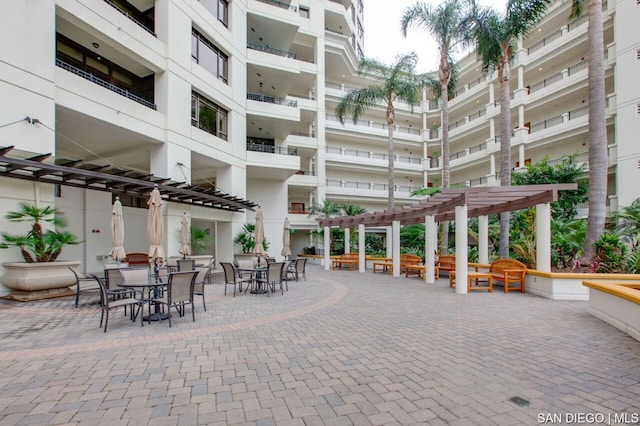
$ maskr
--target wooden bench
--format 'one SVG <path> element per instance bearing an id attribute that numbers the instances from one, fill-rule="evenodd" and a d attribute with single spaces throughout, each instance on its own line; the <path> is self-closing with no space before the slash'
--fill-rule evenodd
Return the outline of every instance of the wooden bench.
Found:
<path id="1" fill-rule="evenodd" d="M 393 263 L 391 262 L 385 261 L 382 261 L 378 262 L 373 262 L 373 273 L 376 273 L 378 268 L 381 268 L 381 272 L 391 274 L 393 269 Z"/>
<path id="2" fill-rule="evenodd" d="M 419 256 L 410 254 L 400 254 L 400 269 L 401 273 L 404 272 L 406 277 L 412 274 L 422 277 L 424 272 L 424 265 L 420 265 L 422 260 Z M 378 272 L 378 268 L 380 268 L 382 272 L 392 274 L 393 270 L 393 262 L 387 261 L 373 262 L 373 271 L 374 273 Z"/>
<path id="3" fill-rule="evenodd" d="M 417 275 L 420 277 L 422 277 L 424 269 L 424 265 L 422 265 L 422 258 L 419 256 L 411 254 L 400 254 L 400 271 L 405 273 L 405 277 L 409 277 L 409 275 Z M 415 268 L 415 266 L 423 266 L 420 268 Z"/>
<path id="4" fill-rule="evenodd" d="M 350 254 L 345 254 L 337 256 L 336 258 L 332 259 L 332 269 L 341 269 L 346 266 L 350 270 L 357 270 L 359 266 L 359 253 L 348 253 Z"/>
<path id="5" fill-rule="evenodd" d="M 437 264 L 435 268 L 435 278 L 438 279 L 440 278 L 440 273 L 445 270 L 449 275 L 451 282 L 451 272 L 455 270 L 455 255 L 440 255 Z"/>
<path id="6" fill-rule="evenodd" d="M 521 294 L 525 292 L 525 277 L 527 268 L 525 264 L 517 260 L 504 258 L 505 259 L 499 259 L 488 265 L 478 264 L 473 264 L 477 273 L 480 268 L 488 269 L 488 273 L 494 282 L 502 282 L 504 285 L 504 292 L 507 293 L 511 290 L 520 290 Z M 517 284 L 517 286 L 511 286 L 511 284 Z"/>

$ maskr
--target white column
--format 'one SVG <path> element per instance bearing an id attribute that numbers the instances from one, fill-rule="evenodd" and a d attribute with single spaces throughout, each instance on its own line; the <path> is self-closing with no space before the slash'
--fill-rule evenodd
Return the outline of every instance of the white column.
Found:
<path id="1" fill-rule="evenodd" d="M 520 144 L 522 145 L 519 145 L 519 167 L 525 167 L 525 148 L 524 144 Z"/>
<path id="2" fill-rule="evenodd" d="M 495 154 L 491 153 L 489 157 L 490 161 L 490 173 L 491 175 L 495 175 L 496 173 L 496 169 Z"/>
<path id="3" fill-rule="evenodd" d="M 393 257 L 393 244 L 392 231 L 392 227 L 387 225 L 386 230 L 386 257 L 391 258 Z"/>
<path id="4" fill-rule="evenodd" d="M 344 244 L 345 254 L 349 254 L 350 252 L 350 230 L 349 228 L 345 228 L 344 231 Z"/>
<path id="5" fill-rule="evenodd" d="M 435 251 L 438 249 L 435 243 L 437 230 L 434 216 L 432 215 L 425 216 L 425 279 L 427 283 L 432 284 L 435 282 Z"/>
<path id="6" fill-rule="evenodd" d="M 479 259 L 479 263 L 489 263 L 488 260 L 488 215 L 483 215 L 478 217 L 478 243 Z"/>
<path id="7" fill-rule="evenodd" d="M 540 271 L 549 272 L 551 271 L 551 211 L 550 203 L 536 204 L 536 269 Z"/>
<path id="8" fill-rule="evenodd" d="M 359 272 L 364 273 L 366 268 L 365 251 L 365 224 L 358 224 L 358 241 L 359 264 Z"/>
<path id="9" fill-rule="evenodd" d="M 525 119 L 524 114 L 525 116 L 524 105 L 520 105 L 518 108 L 518 126 L 519 128 L 523 128 L 524 127 Z M 521 69 L 522 69 L 522 67 L 518 68 Z"/>
<path id="10" fill-rule="evenodd" d="M 467 294 L 468 262 L 468 219 L 467 204 L 455 207 L 455 242 L 456 252 L 455 257 L 456 261 L 455 272 L 455 290 L 457 294 Z"/>
<path id="11" fill-rule="evenodd" d="M 326 270 L 330 270 L 331 265 L 330 256 L 330 249 L 331 251 L 330 242 L 330 236 L 331 228 L 325 225 L 324 230 L 324 269 Z"/>
<path id="12" fill-rule="evenodd" d="M 393 277 L 400 277 L 400 221 L 392 221 L 392 236 L 393 270 Z"/>

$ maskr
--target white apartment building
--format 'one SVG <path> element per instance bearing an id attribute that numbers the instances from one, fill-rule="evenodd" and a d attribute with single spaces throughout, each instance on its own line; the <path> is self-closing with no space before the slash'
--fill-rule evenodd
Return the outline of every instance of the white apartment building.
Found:
<path id="1" fill-rule="evenodd" d="M 0 162 L 1 229 L 10 231 L 27 230 L 4 219 L 5 212 L 16 209 L 21 202 L 55 205 L 66 214 L 72 231 L 85 243 L 65 248 L 63 258 L 83 260 L 83 271 L 99 271 L 111 245 L 110 228 L 111 206 L 115 195 L 122 197 L 126 233 L 125 248 L 128 252 L 147 252 L 145 194 L 149 182 L 159 182 L 161 191 L 177 190 L 163 207 L 166 255 L 176 255 L 179 247 L 179 220 L 185 211 L 194 225 L 206 228 L 215 239 L 211 251 L 219 261 L 231 260 L 235 250 L 232 240 L 246 222 L 253 222 L 253 206 L 261 206 L 265 220 L 265 231 L 272 255 L 280 256 L 284 220 L 288 215 L 289 196 L 303 199 L 306 204 L 324 195 L 324 112 L 325 70 L 345 61 L 352 72 L 363 45 L 362 1 L 186 0 L 31 0 L 2 3 L 0 65 L 0 145 L 4 162 Z M 81 168 L 107 174 L 76 180 L 76 172 L 60 173 L 62 184 L 52 184 L 45 169 L 36 172 L 16 161 L 25 159 L 49 165 Z M 315 221 L 305 213 L 294 221 L 294 230 L 315 228 Z M 293 234 L 293 252 L 308 244 L 308 233 Z M 18 250 L 0 250 L 1 261 L 21 261 Z M 117 182 L 122 176 L 136 180 L 125 185 Z"/>
<path id="2" fill-rule="evenodd" d="M 0 158 L 0 225 L 3 230 L 20 229 L 3 218 L 22 201 L 55 205 L 68 215 L 70 228 L 85 243 L 64 249 L 63 258 L 82 260 L 85 272 L 99 270 L 111 244 L 109 228 L 113 198 L 118 194 L 124 203 L 127 252 L 147 252 L 145 182 L 157 182 L 171 195 L 164 206 L 166 255 L 178 254 L 180 219 L 185 211 L 194 225 L 208 229 L 215 239 L 209 251 L 221 262 L 232 259 L 235 248 L 232 240 L 246 222 L 253 222 L 255 204 L 262 208 L 270 255 L 280 256 L 284 218 L 290 218 L 294 254 L 313 243 L 307 231 L 316 229 L 315 218 L 307 213 L 311 205 L 324 201 L 351 202 L 372 210 L 382 210 L 387 204 L 387 133 L 383 107 L 371 110 L 357 123 L 340 124 L 333 115 L 336 104 L 352 88 L 368 84 L 356 75 L 357 61 L 363 54 L 363 7 L 382 7 L 357 0 L 26 0 L 0 4 L 0 147 L 6 147 Z M 520 43 L 513 71 L 513 167 L 548 156 L 553 160 L 565 153 L 587 152 L 587 18 L 569 22 L 569 1 L 556 1 L 538 30 Z M 640 130 L 640 86 L 633 81 L 640 71 L 640 33 L 633 28 L 640 19 L 640 5 L 634 0 L 621 0 L 605 4 L 610 195 L 611 208 L 630 204 L 640 193 L 631 183 L 639 171 L 640 150 L 633 143 Z M 499 124 L 495 76 L 483 76 L 474 55 L 461 60 L 458 89 L 450 104 L 450 126 L 452 182 L 473 185 L 495 185 L 500 146 L 495 134 Z M 406 105 L 396 105 L 396 205 L 414 203 L 411 190 L 440 183 L 441 121 L 437 102 L 429 93 L 413 111 Z M 136 179 L 126 185 L 100 175 L 77 183 L 68 171 L 59 185 L 45 179 L 46 172 L 33 172 L 29 179 L 15 176 L 22 164 L 5 159 L 26 159 Z M 16 250 L 0 250 L 0 261 L 21 260 Z M 180 193 L 179 188 L 191 188 L 202 196 Z M 181 181 L 196 187 L 178 186 Z"/>

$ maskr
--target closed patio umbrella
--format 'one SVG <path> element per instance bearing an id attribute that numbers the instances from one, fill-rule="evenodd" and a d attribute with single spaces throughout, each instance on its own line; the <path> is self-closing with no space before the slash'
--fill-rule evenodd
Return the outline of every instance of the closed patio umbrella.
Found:
<path id="1" fill-rule="evenodd" d="M 164 263 L 165 254 L 162 246 L 163 234 L 163 222 L 161 210 L 163 202 L 159 191 L 156 184 L 150 195 L 150 197 L 147 203 L 149 209 L 148 212 L 147 235 L 150 246 L 148 255 L 150 263 L 154 263 L 158 260 L 162 263 Z"/>
<path id="2" fill-rule="evenodd" d="M 263 215 L 261 210 L 258 210 L 256 214 L 255 221 L 256 219 L 255 228 L 255 244 L 253 248 L 252 255 L 260 257 L 264 254 L 263 246 L 264 234 L 264 230 Z"/>
<path id="3" fill-rule="evenodd" d="M 127 256 L 123 246 L 124 242 L 124 227 L 122 211 L 122 206 L 119 197 L 117 197 L 113 205 L 111 224 L 112 240 L 112 244 L 113 246 L 109 254 L 110 257 L 117 261 L 121 261 Z"/>
<path id="4" fill-rule="evenodd" d="M 191 244 L 190 225 L 188 216 L 185 212 L 181 221 L 181 234 L 180 241 L 181 245 L 179 251 L 179 253 L 183 255 L 183 258 L 187 256 L 187 255 L 191 255 Z"/>
<path id="5" fill-rule="evenodd" d="M 287 259 L 291 255 L 290 242 L 290 225 L 288 219 L 289 218 L 286 218 L 284 223 L 283 238 L 283 249 L 282 247 L 281 255 Z"/>

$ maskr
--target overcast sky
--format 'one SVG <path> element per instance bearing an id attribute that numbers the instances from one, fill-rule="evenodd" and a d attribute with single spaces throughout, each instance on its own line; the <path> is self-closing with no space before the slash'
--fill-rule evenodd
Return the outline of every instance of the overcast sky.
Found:
<path id="1" fill-rule="evenodd" d="M 395 59 L 396 55 L 413 51 L 418 55 L 418 64 L 416 68 L 417 72 L 433 71 L 437 69 L 438 59 L 438 50 L 430 35 L 426 30 L 413 28 L 409 30 L 406 38 L 402 36 L 400 28 L 400 20 L 403 13 L 406 8 L 416 3 L 417 0 L 366 0 L 364 6 L 365 57 L 376 58 L 390 66 Z M 502 12 L 506 7 L 506 0 L 480 0 L 480 5 L 492 6 L 498 11 Z M 439 0 L 426 1 L 427 4 L 438 4 Z M 462 55 L 453 55 L 457 59 Z"/>

